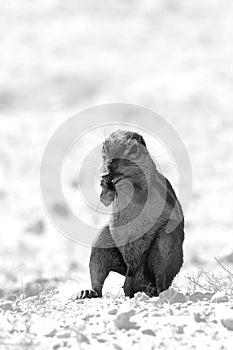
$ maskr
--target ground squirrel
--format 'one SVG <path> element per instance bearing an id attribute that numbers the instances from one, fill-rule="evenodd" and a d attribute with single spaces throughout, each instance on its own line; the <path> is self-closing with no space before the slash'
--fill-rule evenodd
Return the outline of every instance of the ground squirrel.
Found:
<path id="1" fill-rule="evenodd" d="M 77 298 L 101 297 L 103 284 L 111 270 L 126 276 L 123 288 L 126 296 L 133 297 L 135 293 L 141 291 L 150 296 L 156 296 L 170 286 L 175 276 L 179 271 L 183 262 L 184 219 L 180 204 L 170 183 L 158 170 L 148 151 L 144 138 L 136 132 L 117 130 L 110 135 L 104 142 L 102 151 L 103 163 L 101 182 L 102 191 L 100 198 L 103 204 L 107 206 L 112 204 L 112 211 L 109 222 L 100 232 L 92 248 L 89 267 L 92 285 L 92 289 L 79 291 Z"/>

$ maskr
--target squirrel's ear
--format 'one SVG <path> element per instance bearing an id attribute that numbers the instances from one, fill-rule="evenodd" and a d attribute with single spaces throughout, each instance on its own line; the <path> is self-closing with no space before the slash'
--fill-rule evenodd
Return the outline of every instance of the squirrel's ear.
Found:
<path id="1" fill-rule="evenodd" d="M 146 144 L 144 139 L 140 134 L 140 137 L 139 142 L 146 147 Z"/>

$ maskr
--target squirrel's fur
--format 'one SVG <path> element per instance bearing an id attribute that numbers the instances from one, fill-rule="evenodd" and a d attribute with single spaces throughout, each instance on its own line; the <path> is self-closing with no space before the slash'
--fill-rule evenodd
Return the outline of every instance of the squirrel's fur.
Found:
<path id="1" fill-rule="evenodd" d="M 108 224 L 100 232 L 92 248 L 90 260 L 90 271 L 92 286 L 92 290 L 80 292 L 78 298 L 102 296 L 102 289 L 104 282 L 110 271 L 118 272 L 126 277 L 123 288 L 126 296 L 132 297 L 137 291 L 143 291 L 150 296 L 155 296 L 170 286 L 175 276 L 179 271 L 183 262 L 183 253 L 182 246 L 184 238 L 184 222 L 182 210 L 171 184 L 163 175 L 159 173 L 147 149 L 146 144 L 142 136 L 134 132 L 118 130 L 109 136 L 103 144 L 103 174 L 101 183 L 102 189 L 101 200 L 106 205 L 112 204 L 112 213 Z"/>

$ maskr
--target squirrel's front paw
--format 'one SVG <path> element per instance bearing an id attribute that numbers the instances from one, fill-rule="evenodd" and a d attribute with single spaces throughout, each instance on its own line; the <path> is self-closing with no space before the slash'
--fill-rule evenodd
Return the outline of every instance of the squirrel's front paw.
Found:
<path id="1" fill-rule="evenodd" d="M 87 290 L 82 290 L 79 292 L 77 294 L 75 298 L 76 300 L 81 299 L 90 298 L 94 298 L 98 297 L 98 293 L 95 290 L 91 289 L 85 289 Z"/>

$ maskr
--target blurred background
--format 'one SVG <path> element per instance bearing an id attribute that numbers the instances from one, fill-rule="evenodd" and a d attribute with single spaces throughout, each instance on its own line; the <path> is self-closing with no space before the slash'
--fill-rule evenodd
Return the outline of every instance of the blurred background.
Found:
<path id="1" fill-rule="evenodd" d="M 193 194 L 186 216 L 185 262 L 181 275 L 200 267 L 214 271 L 216 267 L 215 256 L 228 266 L 233 263 L 232 213 L 233 193 L 233 163 L 232 159 L 233 139 L 233 49 L 232 45 L 233 31 L 233 4 L 231 0 L 194 1 L 178 0 L 141 1 L 137 0 L 81 1 L 43 0 L 39 1 L 21 0 L 0 1 L 0 211 L 0 296 L 22 289 L 29 295 L 33 294 L 33 287 L 27 288 L 32 282 L 41 285 L 71 279 L 83 282 L 87 275 L 90 250 L 73 243 L 59 233 L 49 220 L 44 211 L 40 195 L 39 178 L 41 159 L 48 140 L 59 126 L 72 115 L 93 105 L 114 102 L 123 102 L 141 105 L 152 109 L 167 119 L 180 135 L 189 153 L 193 170 Z M 70 191 L 75 194 L 79 185 L 74 177 L 69 183 Z M 55 210 L 61 215 L 65 215 L 64 210 L 55 202 Z"/>

